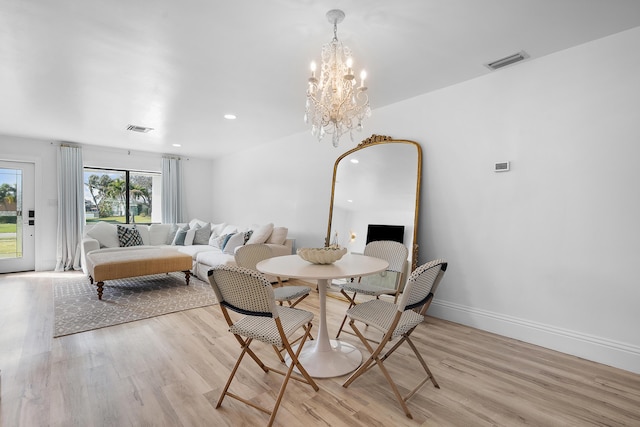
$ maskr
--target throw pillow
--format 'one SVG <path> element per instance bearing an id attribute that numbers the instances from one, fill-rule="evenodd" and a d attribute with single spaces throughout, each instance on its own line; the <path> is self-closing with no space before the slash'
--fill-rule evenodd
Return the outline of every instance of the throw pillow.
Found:
<path id="1" fill-rule="evenodd" d="M 226 235 L 215 236 L 212 234 L 209 240 L 209 245 L 215 248 L 217 248 L 221 250 L 223 249 L 225 240 L 229 237 Z"/>
<path id="2" fill-rule="evenodd" d="M 273 222 L 268 224 L 263 225 L 256 228 L 247 243 L 248 244 L 258 244 L 265 243 L 272 233 L 274 226 Z"/>
<path id="3" fill-rule="evenodd" d="M 211 234 L 211 225 L 212 224 L 208 223 L 203 227 L 196 229 L 194 238 L 193 243 L 195 245 L 206 245 L 209 243 L 209 239 Z"/>
<path id="4" fill-rule="evenodd" d="M 184 245 L 185 240 L 188 229 L 188 225 L 186 226 L 178 229 L 172 242 L 171 245 Z"/>
<path id="5" fill-rule="evenodd" d="M 271 244 L 275 244 L 282 245 L 285 243 L 288 233 L 288 228 L 284 227 L 274 227 L 273 231 L 270 236 L 266 243 Z"/>
<path id="6" fill-rule="evenodd" d="M 134 227 L 130 228 L 122 225 L 117 225 L 117 230 L 119 242 L 119 247 L 126 247 L 143 245 L 142 238 L 138 230 Z"/>
<path id="7" fill-rule="evenodd" d="M 227 225 L 226 223 L 221 223 L 219 224 L 211 224 L 211 227 L 212 235 L 219 236 L 223 234 L 223 231 Z"/>
<path id="8" fill-rule="evenodd" d="M 115 225 L 102 221 L 98 221 L 92 228 L 87 230 L 86 234 L 90 237 L 97 240 L 99 243 L 101 248 L 110 248 L 119 247 L 119 243 L 117 229 Z"/>
<path id="9" fill-rule="evenodd" d="M 211 233 L 211 237 L 209 237 L 209 246 L 213 246 L 215 248 L 222 249 L 222 243 L 227 236 L 224 234 L 221 236 L 216 236 L 215 234 Z"/>
<path id="10" fill-rule="evenodd" d="M 195 234 L 200 227 L 196 225 L 196 228 L 189 229 L 186 234 L 184 242 L 184 246 L 189 246 L 193 245 Z"/>
<path id="11" fill-rule="evenodd" d="M 175 224 L 171 224 L 171 228 L 169 230 L 167 237 L 166 244 L 168 245 L 172 245 L 175 238 L 176 234 L 179 229 L 178 225 L 174 223 Z"/>
<path id="12" fill-rule="evenodd" d="M 231 236 L 228 240 L 223 249 L 223 253 L 227 254 L 234 255 L 236 248 L 244 245 L 245 239 L 245 233 L 236 233 Z"/>
<path id="13" fill-rule="evenodd" d="M 223 230 L 220 234 L 230 234 L 237 233 L 238 231 L 238 227 L 234 225 L 226 225 Z"/>
<path id="14" fill-rule="evenodd" d="M 200 225 L 198 226 L 203 227 L 207 224 L 207 222 L 197 219 L 192 219 L 189 223 L 189 228 L 192 229 L 196 227 L 196 225 Z"/>

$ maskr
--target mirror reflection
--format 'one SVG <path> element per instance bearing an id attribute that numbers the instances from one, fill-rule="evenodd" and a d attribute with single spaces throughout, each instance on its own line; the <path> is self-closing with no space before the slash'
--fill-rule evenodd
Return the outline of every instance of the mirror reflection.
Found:
<path id="1" fill-rule="evenodd" d="M 349 252 L 362 253 L 366 244 L 372 240 L 397 240 L 405 244 L 409 250 L 409 265 L 414 268 L 417 261 L 417 228 L 419 188 L 421 176 L 421 147 L 416 142 L 405 140 L 394 140 L 389 137 L 374 135 L 338 158 L 334 166 L 332 193 L 326 242 L 329 244 L 336 243 L 347 248 Z"/>

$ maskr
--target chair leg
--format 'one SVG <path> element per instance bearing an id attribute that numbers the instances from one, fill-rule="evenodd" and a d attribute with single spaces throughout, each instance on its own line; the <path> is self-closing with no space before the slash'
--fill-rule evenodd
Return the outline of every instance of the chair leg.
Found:
<path id="1" fill-rule="evenodd" d="M 347 310 L 351 308 L 356 305 L 355 301 L 356 295 L 358 293 L 354 293 L 352 297 L 347 294 L 344 290 L 339 291 L 345 296 L 350 303 L 349 308 L 348 306 Z M 341 324 L 335 338 L 338 339 L 343 329 L 347 319 L 347 315 L 345 314 Z"/>
<path id="2" fill-rule="evenodd" d="M 406 416 L 410 419 L 413 419 L 412 415 L 407 406 L 405 400 L 402 396 L 383 363 L 377 356 L 376 359 L 376 363 L 382 371 L 387 381 L 391 387 L 393 392 L 404 411 Z"/>
<path id="3" fill-rule="evenodd" d="M 381 357 L 380 354 L 391 338 L 391 333 L 386 333 L 378 347 L 374 350 L 368 341 L 355 325 L 354 320 L 350 320 L 350 325 L 363 344 L 371 354 L 369 358 L 347 379 L 343 385 L 346 388 L 359 377 L 375 365 L 379 366 L 400 405 L 408 418 L 413 419 L 406 402 L 430 377 L 438 389 L 437 383 L 426 364 L 409 338 L 408 334 L 404 335 L 392 348 Z M 407 341 L 425 369 L 429 376 L 425 379 L 405 397 L 402 396 L 397 386 L 384 365 L 384 361 L 405 341 Z"/>
<path id="4" fill-rule="evenodd" d="M 289 380 L 292 379 L 311 385 L 315 391 L 320 390 L 318 386 L 299 361 L 298 357 L 301 351 L 305 341 L 311 335 L 312 324 L 309 323 L 303 327 L 305 332 L 301 338 L 301 344 L 295 353 L 289 342 L 284 338 L 284 347 L 291 358 L 292 362 L 286 372 L 273 368 L 269 368 L 262 364 L 266 372 L 272 371 L 284 376 L 284 378 L 272 409 L 270 410 L 257 405 L 249 400 L 228 391 L 228 390 L 235 375 L 245 354 L 253 355 L 257 358 L 253 352 L 249 347 L 253 339 L 248 339 L 244 340 L 236 334 L 236 338 L 243 344 L 242 351 L 235 364 L 219 399 L 217 403 L 216 408 L 220 407 L 225 396 L 231 397 L 271 416 L 267 426 L 272 426 L 276 416 Z M 292 376 L 293 369 L 297 367 L 302 376 Z"/>
<path id="5" fill-rule="evenodd" d="M 247 338 L 246 342 L 237 336 L 236 337 L 239 341 L 243 342 L 242 350 L 232 370 L 218 401 L 215 408 L 219 408 L 228 392 L 229 387 L 236 373 L 243 358 L 247 351 L 252 340 Z"/>
<path id="6" fill-rule="evenodd" d="M 308 295 L 304 295 L 302 296 L 292 303 L 290 301 L 290 307 L 294 307 L 300 302 L 305 299 Z"/>
<path id="7" fill-rule="evenodd" d="M 374 350 L 368 341 L 355 325 L 354 320 L 350 320 L 350 325 L 354 331 L 356 336 L 360 339 L 363 344 L 367 349 L 371 355 L 369 357 L 364 363 L 362 363 L 358 369 L 350 375 L 348 379 L 343 383 L 343 387 L 348 387 L 352 383 L 360 376 L 369 369 L 369 368 L 376 360 L 376 359 L 384 347 L 384 345 L 380 345 Z M 385 335 L 382 340 L 385 344 L 389 341 L 389 336 Z"/>
<path id="8" fill-rule="evenodd" d="M 281 363 L 285 363 L 285 360 L 281 353 L 284 349 L 281 349 L 279 348 L 275 345 L 272 346 L 275 352 L 280 360 Z"/>
<path id="9" fill-rule="evenodd" d="M 440 389 L 440 387 L 432 373 L 428 367 L 427 363 L 426 363 L 421 355 L 409 337 L 407 335 L 406 340 L 407 342 L 412 349 L 417 358 L 420 362 L 428 376 L 427 380 L 428 379 L 431 379 L 431 381 L 436 388 Z"/>
<path id="10" fill-rule="evenodd" d="M 283 348 L 279 348 L 275 345 L 272 346 L 281 362 L 282 363 L 286 363 L 282 353 L 285 352 L 286 348 L 282 347 Z M 305 335 L 303 335 L 290 342 L 292 346 L 303 339 Z M 310 341 L 314 340 L 313 336 L 309 333 L 308 338 Z M 300 349 L 303 345 L 303 343 L 300 343 Z M 303 296 L 301 299 L 304 298 Z"/>
<path id="11" fill-rule="evenodd" d="M 294 352 L 289 342 L 285 342 L 284 345 L 285 349 L 291 358 L 291 366 L 296 366 L 301 374 L 314 389 L 316 391 L 320 390 L 315 382 L 300 362 L 298 358 L 303 348 L 307 338 L 311 337 L 312 324 L 310 322 L 305 328 L 305 333 L 298 348 L 296 352 Z"/>

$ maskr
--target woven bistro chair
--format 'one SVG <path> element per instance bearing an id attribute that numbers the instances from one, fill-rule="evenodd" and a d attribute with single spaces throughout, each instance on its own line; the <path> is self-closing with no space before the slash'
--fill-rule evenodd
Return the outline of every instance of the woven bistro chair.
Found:
<path id="1" fill-rule="evenodd" d="M 271 248 L 265 244 L 250 244 L 238 248 L 235 254 L 235 261 L 238 266 L 257 271 L 256 266 L 260 261 L 273 257 Z M 306 286 L 284 286 L 278 276 L 277 283 L 273 285 L 275 298 L 281 305 L 285 300 L 292 308 L 310 294 L 311 288 Z"/>
<path id="2" fill-rule="evenodd" d="M 233 368 L 217 403 L 216 408 L 220 407 L 225 397 L 228 396 L 270 415 L 268 426 L 272 426 L 290 378 L 310 385 L 316 392 L 320 389 L 299 361 L 298 357 L 306 340 L 310 335 L 312 325 L 313 313 L 299 309 L 276 305 L 273 288 L 262 274 L 240 267 L 219 265 L 209 271 L 209 281 L 215 293 L 225 319 L 229 325 L 229 329 L 241 346 L 242 350 Z M 274 406 L 270 409 L 263 407 L 228 390 L 245 355 L 248 354 L 265 373 L 272 371 L 284 376 L 282 384 L 276 397 Z M 283 347 L 291 359 L 291 363 L 286 372 L 265 365 L 259 357 L 250 347 L 254 339 L 274 346 Z M 288 338 L 301 328 L 305 331 L 298 349 L 294 352 Z M 245 315 L 238 320 L 232 320 L 229 310 Z M 301 375 L 291 375 L 295 367 Z"/>
<path id="3" fill-rule="evenodd" d="M 256 265 L 261 261 L 273 257 L 271 248 L 265 244 L 250 244 L 238 248 L 235 253 L 235 260 L 237 265 L 257 272 Z M 273 288 L 275 299 L 281 306 L 286 301 L 291 308 L 296 305 L 310 294 L 311 288 L 306 286 L 284 286 L 278 276 L 276 283 Z M 286 362 L 283 355 L 285 349 L 282 347 L 273 346 L 282 363 Z M 294 344 L 298 341 L 296 340 L 291 343 Z"/>
<path id="4" fill-rule="evenodd" d="M 401 298 L 398 303 L 376 299 L 361 303 L 349 309 L 346 314 L 350 319 L 350 326 L 369 352 L 371 356 L 342 384 L 345 388 L 375 365 L 379 367 L 408 418 L 413 418 L 405 402 L 421 387 L 430 379 L 435 388 L 440 388 L 436 380 L 410 337 L 415 328 L 423 322 L 425 313 L 431 303 L 434 294 L 447 268 L 447 262 L 440 260 L 434 260 L 419 267 L 410 275 Z M 427 375 L 416 387 L 403 397 L 383 363 L 405 342 L 410 346 Z M 383 338 L 374 348 L 372 344 L 356 326 L 355 321 L 363 322 L 383 333 Z M 388 343 L 391 347 L 382 355 Z M 403 358 L 403 364 L 408 361 Z"/>
<path id="5" fill-rule="evenodd" d="M 368 283 L 368 278 L 360 278 L 356 281 L 352 282 L 348 282 L 340 285 L 340 292 L 349 302 L 349 309 L 356 305 L 356 294 L 375 296 L 377 300 L 381 295 L 393 295 L 395 304 L 399 295 L 403 277 L 408 261 L 408 249 L 404 244 L 394 241 L 373 241 L 366 245 L 364 251 L 364 255 L 378 258 L 386 260 L 390 265 L 385 271 L 396 273 L 396 280 L 393 288 L 386 288 Z M 336 335 L 336 339 L 340 336 L 348 316 L 345 315 Z"/>

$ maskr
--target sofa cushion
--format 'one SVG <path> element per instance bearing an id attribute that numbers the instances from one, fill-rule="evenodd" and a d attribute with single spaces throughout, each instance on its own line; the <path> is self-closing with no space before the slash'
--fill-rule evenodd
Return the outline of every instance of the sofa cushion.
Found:
<path id="1" fill-rule="evenodd" d="M 173 248 L 179 252 L 190 255 L 193 259 L 195 261 L 198 253 L 205 252 L 214 251 L 220 253 L 222 252 L 207 245 L 192 245 L 190 246 L 181 246 Z"/>
<path id="2" fill-rule="evenodd" d="M 200 228 L 196 229 L 194 238 L 193 243 L 195 245 L 208 245 L 211 232 L 211 224 L 207 223 L 206 225 Z"/>
<path id="3" fill-rule="evenodd" d="M 267 224 L 263 225 L 253 229 L 253 232 L 247 243 L 248 244 L 258 244 L 265 243 L 272 233 L 274 226 L 272 222 Z"/>
<path id="4" fill-rule="evenodd" d="M 108 248 L 114 248 L 119 247 L 118 233 L 115 225 L 103 221 L 99 221 L 90 229 L 86 231 L 87 236 L 91 237 L 99 242 L 101 248 L 107 247 Z"/>
<path id="5" fill-rule="evenodd" d="M 206 270 L 213 266 L 220 265 L 236 265 L 234 255 L 225 254 L 220 251 L 214 250 L 212 251 L 204 251 L 197 253 L 196 257 L 197 263 L 207 266 Z"/>
<path id="6" fill-rule="evenodd" d="M 275 244 L 282 245 L 285 243 L 288 233 L 288 227 L 274 227 L 270 237 L 266 241 L 267 244 Z"/>
<path id="7" fill-rule="evenodd" d="M 158 246 L 167 244 L 171 244 L 175 235 L 175 231 L 177 231 L 177 225 L 171 236 L 171 240 L 167 242 L 169 238 L 169 233 L 172 228 L 172 224 L 151 224 L 149 227 L 149 245 Z M 141 233 L 144 242 L 146 237 Z"/>
<path id="8" fill-rule="evenodd" d="M 143 242 L 139 232 L 135 226 L 131 227 L 127 227 L 122 225 L 117 225 L 117 231 L 119 243 L 119 247 L 124 247 L 139 246 L 143 245 Z"/>
<path id="9" fill-rule="evenodd" d="M 142 239 L 143 245 L 150 245 L 150 234 L 149 229 L 151 228 L 147 225 L 142 224 L 140 225 L 134 225 L 134 226 L 138 231 Z"/>

